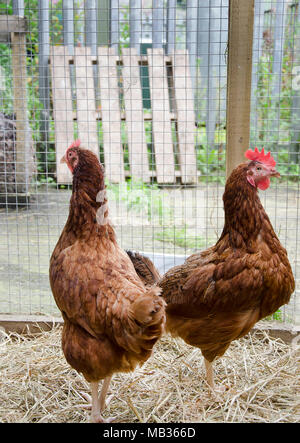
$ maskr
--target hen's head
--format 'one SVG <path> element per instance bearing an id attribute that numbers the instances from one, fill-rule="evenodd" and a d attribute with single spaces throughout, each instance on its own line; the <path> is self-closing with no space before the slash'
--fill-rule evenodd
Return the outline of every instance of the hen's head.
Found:
<path id="1" fill-rule="evenodd" d="M 81 144 L 80 140 L 75 140 L 67 149 L 65 154 L 62 158 L 60 162 L 62 163 L 66 163 L 72 174 L 74 175 L 81 171 L 83 167 L 84 168 L 90 168 L 90 172 L 94 169 L 100 169 L 103 173 L 103 168 L 95 154 L 89 150 L 80 148 L 80 144 Z"/>
<path id="2" fill-rule="evenodd" d="M 87 149 L 80 148 L 80 140 L 76 140 L 70 145 L 66 151 L 65 155 L 61 158 L 60 163 L 66 163 L 71 172 L 73 176 L 77 176 L 81 175 L 85 172 L 88 172 L 90 174 L 96 173 L 104 176 L 104 169 L 97 157 L 93 152 Z"/>
<path id="3" fill-rule="evenodd" d="M 76 140 L 69 146 L 61 160 L 61 163 L 66 163 L 73 176 L 73 182 L 74 188 L 82 187 L 91 189 L 93 191 L 97 192 L 104 188 L 104 169 L 97 157 L 91 150 L 80 148 L 80 140 Z"/>
<path id="4" fill-rule="evenodd" d="M 270 152 L 265 155 L 263 147 L 260 153 L 256 147 L 254 151 L 250 150 L 246 150 L 245 157 L 251 161 L 247 164 L 246 171 L 246 177 L 249 184 L 255 188 L 258 188 L 262 190 L 266 190 L 270 184 L 270 177 L 280 177 L 279 173 L 275 168 L 276 163 Z"/>

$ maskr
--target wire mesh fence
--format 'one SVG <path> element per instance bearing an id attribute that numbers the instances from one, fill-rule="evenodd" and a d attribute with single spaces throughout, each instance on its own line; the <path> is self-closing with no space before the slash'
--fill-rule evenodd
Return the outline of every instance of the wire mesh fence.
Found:
<path id="1" fill-rule="evenodd" d="M 97 152 L 105 166 L 110 213 L 121 247 L 146 252 L 162 273 L 175 264 L 183 262 L 185 257 L 214 243 L 222 231 L 224 219 L 222 197 L 226 176 L 226 96 L 227 74 L 228 0 L 160 0 L 46 1 L 27 0 L 2 3 L 0 11 L 0 197 L 0 313 L 58 314 L 48 281 L 49 258 L 67 218 L 71 188 L 71 178 L 65 166 L 59 163 L 61 156 L 74 139 L 80 138 L 83 145 Z M 281 241 L 288 251 L 296 281 L 296 291 L 289 305 L 274 316 L 281 321 L 295 324 L 300 322 L 299 280 L 299 197 L 300 59 L 300 8 L 296 2 L 280 0 L 274 1 L 255 0 L 251 105 L 251 146 L 265 147 L 274 154 L 282 177 L 260 196 Z"/>

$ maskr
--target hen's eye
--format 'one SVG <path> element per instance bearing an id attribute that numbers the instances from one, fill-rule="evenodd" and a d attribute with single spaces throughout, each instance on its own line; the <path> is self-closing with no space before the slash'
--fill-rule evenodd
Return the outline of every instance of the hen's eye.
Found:
<path id="1" fill-rule="evenodd" d="M 263 169 L 260 167 L 255 168 L 258 170 L 259 170 Z"/>

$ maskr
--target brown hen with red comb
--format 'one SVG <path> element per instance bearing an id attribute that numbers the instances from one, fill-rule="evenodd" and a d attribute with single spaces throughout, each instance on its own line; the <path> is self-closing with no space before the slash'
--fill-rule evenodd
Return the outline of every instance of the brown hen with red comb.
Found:
<path id="1" fill-rule="evenodd" d="M 247 334 L 256 322 L 272 314 L 289 301 L 295 287 L 295 282 L 286 251 L 281 244 L 261 203 L 257 190 L 267 188 L 270 183 L 270 177 L 280 176 L 275 167 L 275 161 L 270 153 L 265 154 L 264 149 L 260 152 L 256 149 L 246 151 L 246 158 L 251 161 L 243 163 L 234 169 L 227 181 L 223 197 L 225 216 L 223 232 L 216 244 L 212 247 L 189 257 L 184 264 L 170 269 L 158 283 L 163 291 L 163 296 L 167 303 L 167 328 L 172 335 L 181 337 L 186 343 L 200 348 L 205 359 L 208 383 L 214 388 L 212 365 L 214 359 L 223 355 L 231 342 Z"/>

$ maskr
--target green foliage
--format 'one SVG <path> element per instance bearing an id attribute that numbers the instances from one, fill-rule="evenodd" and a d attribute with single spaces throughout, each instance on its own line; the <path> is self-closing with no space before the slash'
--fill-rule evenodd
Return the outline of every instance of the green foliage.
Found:
<path id="1" fill-rule="evenodd" d="M 264 320 L 269 321 L 275 320 L 281 322 L 283 322 L 284 321 L 282 313 L 282 312 L 279 308 L 279 310 L 275 312 L 275 313 L 271 315 L 266 317 Z"/>
<path id="2" fill-rule="evenodd" d="M 289 155 L 294 151 L 300 150 L 300 143 L 292 142 L 293 133 L 292 128 L 296 115 L 297 109 L 293 103 L 292 76 L 292 69 L 295 64 L 298 57 L 298 40 L 300 36 L 300 28 L 299 24 L 295 26 L 296 15 L 291 14 L 286 17 L 283 51 L 280 79 L 280 100 L 276 101 L 273 96 L 273 88 L 277 77 L 273 71 L 274 53 L 274 39 L 276 31 L 272 26 L 273 11 L 269 11 L 265 18 L 265 23 L 264 40 L 262 48 L 262 52 L 258 66 L 258 80 L 255 91 L 256 103 L 256 108 L 251 111 L 255 114 L 255 122 L 253 118 L 250 134 L 250 141 L 255 140 L 255 144 L 260 148 L 264 146 L 266 150 L 271 150 L 277 160 L 278 169 L 284 180 L 295 181 L 299 181 L 299 160 L 297 160 L 297 155 Z M 296 13 L 296 7 L 292 10 Z"/>
<path id="3" fill-rule="evenodd" d="M 129 17 L 129 5 L 120 5 L 120 13 L 121 17 L 120 26 L 120 45 L 123 47 L 129 47 L 130 38 Z"/>
<path id="4" fill-rule="evenodd" d="M 2 69 L 1 73 L 5 77 L 1 79 L 3 89 L 0 90 L 0 98 L 1 112 L 4 112 L 6 114 L 13 114 L 13 90 L 11 70 L 11 50 L 9 46 L 5 44 L 0 43 L 0 52 L 1 56 L 0 59 L 0 65 Z"/>
<path id="5" fill-rule="evenodd" d="M 0 4 L 0 14 L 4 14 L 11 15 L 13 13 L 12 2 L 3 2 L 1 3 Z"/>
<path id="6" fill-rule="evenodd" d="M 277 168 L 281 175 L 282 176 L 288 176 L 289 180 L 294 181 L 298 181 L 300 176 L 300 165 L 290 162 L 289 154 L 288 150 L 282 150 L 278 152 L 277 160 L 278 164 L 277 163 Z"/>
<path id="7" fill-rule="evenodd" d="M 225 156 L 223 150 L 223 146 L 226 141 L 226 129 L 219 128 L 215 135 L 215 147 L 210 147 L 207 141 L 207 137 L 206 130 L 205 126 L 201 126 L 197 128 L 196 139 L 197 168 L 201 173 L 200 180 L 208 182 L 219 182 L 225 185 Z"/>
<path id="8" fill-rule="evenodd" d="M 251 140 L 255 140 L 260 148 L 272 149 L 277 156 L 278 168 L 284 179 L 298 181 L 300 172 L 297 154 L 290 156 L 292 133 L 291 129 L 292 109 L 292 68 L 295 63 L 296 42 L 300 34 L 300 25 L 294 33 L 292 14 L 286 27 L 283 59 L 282 60 L 282 76 L 280 102 L 274 107 L 271 94 L 274 77 L 272 72 L 273 66 L 273 43 L 264 42 L 258 68 L 258 81 L 256 93 L 257 105 L 255 110 L 256 116 L 256 121 L 251 128 Z M 47 145 L 44 143 L 39 123 L 42 119 L 43 107 L 39 99 L 38 60 L 38 12 L 39 4 L 38 0 L 25 0 L 24 4 L 26 17 L 29 25 L 29 31 L 26 35 L 27 43 L 27 89 L 29 121 L 37 148 L 38 169 L 40 182 L 53 181 L 55 168 L 55 135 L 53 121 L 50 120 L 50 131 Z M 219 126 L 215 132 L 214 146 L 208 145 L 205 123 L 197 128 L 195 143 L 198 169 L 201 173 L 200 181 L 225 183 L 225 159 L 226 129 Z M 0 92 L 0 100 L 1 110 L 10 115 L 13 111 L 13 94 L 11 68 L 11 50 L 9 45 L 1 43 L 0 48 L 0 64 L 5 75 L 5 90 Z M 49 1 L 50 33 L 50 43 L 55 45 L 63 43 L 62 0 Z M 129 25 L 129 4 L 120 5 L 120 47 L 129 47 L 130 32 Z M 84 40 L 80 34 L 83 30 L 84 13 L 81 0 L 74 0 L 74 19 L 75 41 Z M 155 159 L 152 152 L 152 125 L 151 121 L 145 121 L 145 128 L 146 141 L 149 153 L 150 168 L 155 170 Z M 121 129 L 121 135 L 124 152 L 125 169 L 130 170 L 126 125 L 122 122 Z M 0 3 L 0 14 L 12 14 L 12 1 Z M 103 162 L 103 142 L 100 122 L 98 126 L 100 143 L 100 157 Z M 176 38 L 184 38 L 185 24 L 180 22 Z M 179 8 L 186 9 L 186 0 L 177 3 Z M 139 192 L 134 183 L 134 189 L 130 188 L 136 199 Z M 176 133 L 174 124 L 172 130 L 173 141 L 176 146 Z M 300 149 L 300 140 L 297 148 L 296 142 L 292 148 Z M 271 29 L 272 22 L 264 24 Z M 159 199 L 156 200 L 155 207 L 159 207 Z M 120 84 L 122 84 L 122 79 L 120 74 Z M 206 93 L 202 89 L 199 93 Z M 143 193 L 148 194 L 144 188 Z M 155 192 L 152 186 L 151 192 Z"/>
<path id="9" fill-rule="evenodd" d="M 205 237 L 193 235 L 189 232 L 186 225 L 182 227 L 171 226 L 173 227 L 164 227 L 161 232 L 155 232 L 154 237 L 159 241 L 173 244 L 180 247 L 189 249 L 198 250 L 203 249 L 207 245 Z"/>
<path id="10" fill-rule="evenodd" d="M 144 213 L 147 217 L 148 221 L 152 221 L 154 219 L 158 219 L 159 224 L 163 223 L 167 216 L 169 220 L 172 216 L 172 210 L 164 205 L 164 192 L 159 189 L 158 185 L 154 184 L 148 184 L 144 183 L 140 180 L 130 179 L 124 183 L 116 184 L 107 183 L 107 187 L 108 191 L 111 191 L 112 196 L 116 201 L 120 201 L 126 204 L 127 209 L 130 211 L 134 211 L 138 213 Z"/>

